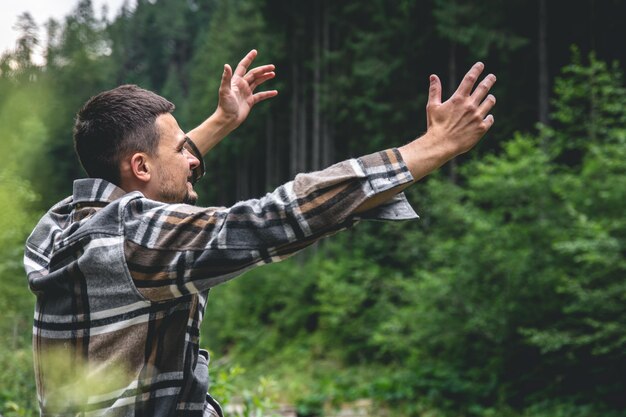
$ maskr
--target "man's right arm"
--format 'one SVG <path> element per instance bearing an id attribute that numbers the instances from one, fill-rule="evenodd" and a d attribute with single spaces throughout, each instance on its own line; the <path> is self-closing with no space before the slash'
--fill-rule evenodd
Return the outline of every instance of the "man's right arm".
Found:
<path id="1" fill-rule="evenodd" d="M 122 206 L 121 214 L 125 241 L 124 252 L 130 274 L 139 292 L 152 301 L 166 300 L 205 290 L 237 276 L 253 267 L 282 260 L 324 237 L 350 226 L 361 217 L 354 210 L 370 198 L 414 181 L 397 148 L 389 149 L 356 159 L 343 161 L 321 171 L 299 174 L 294 179 L 261 198 L 243 201 L 227 208 L 204 208 L 181 204 L 168 204 L 147 199 L 138 194 Z M 417 217 L 406 200 L 401 196 L 366 214 L 361 218 L 387 220 L 403 220 Z"/>

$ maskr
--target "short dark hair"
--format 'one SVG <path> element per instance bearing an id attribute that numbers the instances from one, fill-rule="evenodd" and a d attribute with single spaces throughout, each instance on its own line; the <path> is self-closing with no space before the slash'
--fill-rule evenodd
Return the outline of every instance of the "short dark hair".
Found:
<path id="1" fill-rule="evenodd" d="M 103 92 L 89 99 L 77 114 L 74 130 L 74 144 L 80 163 L 90 177 L 101 178 L 120 186 L 120 163 L 123 158 L 135 152 L 145 152 L 154 156 L 158 144 L 159 134 L 155 122 L 159 115 L 170 113 L 176 108 L 172 103 L 157 94 L 134 85 L 123 85 L 111 90 Z"/>

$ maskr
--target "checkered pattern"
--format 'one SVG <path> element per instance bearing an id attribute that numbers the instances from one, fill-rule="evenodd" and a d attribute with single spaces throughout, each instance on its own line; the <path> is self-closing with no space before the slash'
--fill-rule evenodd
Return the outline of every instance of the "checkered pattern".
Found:
<path id="1" fill-rule="evenodd" d="M 181 204 L 167 204 L 147 199 L 139 192 L 126 193 L 114 185 L 100 179 L 84 179 L 75 181 L 73 195 L 55 205 L 41 220 L 27 241 L 24 260 L 31 290 L 37 295 L 33 335 L 38 402 L 44 416 L 76 415 L 139 416 L 212 416 L 220 407 L 207 393 L 209 354 L 199 348 L 199 331 L 210 288 L 235 277 L 254 267 L 284 259 L 320 239 L 352 225 L 361 218 L 397 220 L 417 217 L 402 194 L 357 218 L 353 211 L 370 197 L 411 181 L 412 177 L 396 148 L 356 159 L 344 161 L 322 171 L 298 175 L 294 180 L 259 199 L 240 202 L 229 208 L 217 207 L 202 208 Z"/>

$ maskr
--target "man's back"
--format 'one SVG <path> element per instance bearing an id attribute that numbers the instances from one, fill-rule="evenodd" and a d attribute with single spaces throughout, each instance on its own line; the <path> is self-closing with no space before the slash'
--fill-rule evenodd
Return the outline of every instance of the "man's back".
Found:
<path id="1" fill-rule="evenodd" d="M 199 326 L 208 291 L 156 303 L 149 300 L 139 291 L 131 278 L 124 253 L 125 238 L 121 216 L 128 201 L 141 197 L 140 192 L 124 195 L 124 191 L 102 180 L 80 180 L 75 183 L 74 194 L 53 207 L 42 219 L 27 242 L 25 260 L 30 286 L 37 296 L 33 341 L 38 392 L 43 414 L 74 414 L 85 411 L 98 413 L 108 409 L 107 415 L 202 415 L 208 386 L 208 354 L 198 349 Z"/>

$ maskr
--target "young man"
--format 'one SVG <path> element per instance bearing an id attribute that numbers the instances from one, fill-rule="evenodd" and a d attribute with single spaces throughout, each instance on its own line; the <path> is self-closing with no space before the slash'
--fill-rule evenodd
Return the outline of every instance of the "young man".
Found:
<path id="1" fill-rule="evenodd" d="M 494 123 L 489 113 L 496 99 L 488 93 L 496 78 L 490 74 L 474 88 L 484 65 L 474 64 L 450 100 L 441 103 L 441 82 L 431 75 L 427 111 L 428 129 L 424 135 L 406 145 L 338 163 L 322 171 L 300 175 L 260 199 L 240 202 L 229 208 L 193 207 L 197 197 L 192 185 L 203 174 L 202 156 L 245 119 L 255 103 L 277 95 L 276 91 L 253 93 L 256 87 L 274 76 L 274 66 L 266 65 L 247 71 L 257 52 L 252 50 L 240 63 L 234 73 L 225 65 L 216 113 L 186 136 L 171 114 L 174 106 L 162 97 L 134 86 L 122 86 L 91 98 L 78 114 L 74 135 L 77 154 L 90 178 L 75 180 L 73 195 L 55 205 L 40 221 L 26 243 L 25 264 L 31 289 L 37 296 L 33 339 L 38 396 L 42 415 L 181 416 L 222 416 L 219 404 L 208 395 L 208 353 L 198 348 L 200 326 L 209 289 L 254 267 L 283 259 L 316 241 L 349 226 L 361 219 L 408 219 L 417 217 L 401 191 L 460 153 L 470 150 Z"/>

